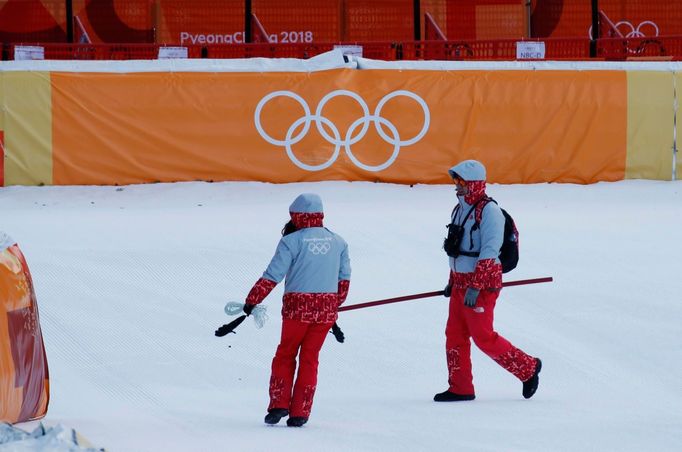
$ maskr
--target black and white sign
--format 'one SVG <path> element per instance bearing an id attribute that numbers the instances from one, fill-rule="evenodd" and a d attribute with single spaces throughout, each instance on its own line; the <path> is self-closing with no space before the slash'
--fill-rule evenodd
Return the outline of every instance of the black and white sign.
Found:
<path id="1" fill-rule="evenodd" d="M 159 48 L 158 59 L 184 59 L 188 58 L 188 51 L 187 47 L 179 46 L 163 46 Z"/>
<path id="2" fill-rule="evenodd" d="M 14 46 L 14 60 L 44 60 L 44 47 L 40 46 Z"/>
<path id="3" fill-rule="evenodd" d="M 540 42 L 534 41 L 518 41 L 516 44 L 516 59 L 520 60 L 527 59 L 545 59 L 545 43 L 541 41 Z"/>

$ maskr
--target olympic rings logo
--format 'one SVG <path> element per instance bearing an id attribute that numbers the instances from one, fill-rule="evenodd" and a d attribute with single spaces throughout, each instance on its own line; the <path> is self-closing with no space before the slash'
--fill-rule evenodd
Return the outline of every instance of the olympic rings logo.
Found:
<path id="1" fill-rule="evenodd" d="M 624 20 L 615 24 L 616 30 L 617 28 L 622 34 L 623 32 L 620 27 L 625 26 L 627 32 L 623 34 L 627 38 L 633 38 L 644 37 L 646 36 L 642 30 L 641 32 L 643 26 L 649 26 L 653 28 L 654 32 L 654 37 L 659 35 L 659 31 L 658 27 L 654 22 L 646 20 L 642 22 L 635 28 L 631 22 Z M 627 31 L 628 27 L 630 31 Z"/>
<path id="2" fill-rule="evenodd" d="M 622 20 L 613 25 L 618 33 L 620 33 L 621 37 L 628 38 L 655 37 L 659 36 L 659 28 L 655 22 L 647 20 L 640 22 L 638 26 L 636 27 L 630 22 L 626 20 Z M 646 35 L 642 29 L 647 26 L 651 27 L 653 34 Z M 592 31 L 592 26 L 590 26 L 588 32 L 588 37 L 593 40 Z"/>
<path id="3" fill-rule="evenodd" d="M 312 254 L 317 255 L 322 254 L 326 254 L 330 251 L 331 247 L 330 243 L 326 242 L 321 243 L 313 242 L 308 244 L 308 249 Z"/>
<path id="4" fill-rule="evenodd" d="M 334 163 L 338 157 L 342 146 L 350 160 L 358 167 L 364 170 L 372 172 L 382 171 L 392 165 L 398 157 L 401 147 L 409 146 L 421 140 L 426 133 L 430 125 L 430 111 L 425 101 L 419 96 L 409 91 L 403 90 L 396 90 L 386 95 L 379 101 L 372 115 L 367 104 L 361 96 L 349 90 L 335 90 L 322 97 L 313 115 L 307 102 L 300 96 L 292 91 L 280 90 L 271 93 L 262 98 L 257 105 L 254 117 L 256 128 L 263 139 L 274 145 L 284 147 L 289 158 L 299 168 L 309 171 L 318 171 L 326 169 Z M 271 100 L 278 97 L 288 97 L 298 102 L 304 110 L 304 115 L 294 121 L 288 129 L 283 141 L 272 137 L 263 129 L 261 122 L 261 112 L 265 105 Z M 387 101 L 399 96 L 403 96 L 415 100 L 422 110 L 424 115 L 423 126 L 419 133 L 407 140 L 402 139 L 395 125 L 380 114 Z M 298 159 L 292 150 L 292 146 L 299 142 L 307 135 L 313 121 L 318 131 L 325 140 L 334 146 L 334 152 L 327 162 L 316 165 L 309 165 Z M 374 123 L 375 129 L 382 139 L 393 146 L 393 152 L 387 161 L 378 165 L 369 165 L 362 162 L 353 154 L 351 146 L 363 139 L 368 130 L 370 123 Z M 363 115 L 351 124 L 343 137 L 341 133 L 334 123 L 323 115 L 323 110 L 326 104 L 332 99 L 341 96 L 349 97 L 357 102 L 363 111 Z M 328 133 L 326 127 L 331 130 L 332 136 Z M 301 125 L 303 126 L 299 132 L 295 133 Z M 388 130 L 389 134 L 385 132 L 384 127 Z M 360 127 L 359 133 L 354 133 Z"/>

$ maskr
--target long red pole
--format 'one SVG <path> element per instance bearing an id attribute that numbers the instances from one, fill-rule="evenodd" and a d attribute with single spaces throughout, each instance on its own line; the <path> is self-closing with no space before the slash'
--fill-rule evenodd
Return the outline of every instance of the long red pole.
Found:
<path id="1" fill-rule="evenodd" d="M 428 292 L 391 298 L 351 305 L 343 306 L 338 309 L 339 312 L 365 308 L 374 306 L 418 299 L 439 296 L 443 296 L 443 290 Z M 541 278 L 511 281 L 502 283 L 503 287 L 550 282 L 554 281 L 552 277 L 543 277 Z"/>

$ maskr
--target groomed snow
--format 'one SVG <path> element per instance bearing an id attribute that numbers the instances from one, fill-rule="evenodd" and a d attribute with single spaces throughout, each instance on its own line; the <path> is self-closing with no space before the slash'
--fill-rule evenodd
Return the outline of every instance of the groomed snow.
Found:
<path id="1" fill-rule="evenodd" d="M 454 186 L 404 186 L 385 184 L 332 182 L 276 185 L 257 183 L 188 183 L 106 187 L 11 187 L 0 189 L 1 228 L 16 240 L 26 256 L 35 283 L 50 371 L 51 401 L 44 424 L 73 427 L 95 445 L 111 451 L 307 451 L 674 451 L 682 445 L 682 306 L 680 302 L 682 241 L 682 182 L 628 181 L 583 186 L 563 184 L 491 185 L 488 192 L 515 217 L 521 234 L 521 263 L 505 280 L 553 276 L 556 282 L 503 289 L 496 311 L 496 330 L 528 353 L 543 358 L 540 388 L 531 401 L 521 398 L 521 383 L 474 347 L 473 360 L 477 399 L 465 404 L 436 404 L 432 395 L 447 388 L 444 341 L 447 301 L 443 298 L 425 299 L 342 313 L 339 322 L 348 339 L 341 345 L 330 335 L 321 353 L 318 388 L 311 419 L 303 429 L 264 426 L 270 363 L 280 334 L 281 284 L 265 301 L 271 319 L 259 330 L 249 318 L 233 335 L 216 339 L 214 329 L 231 319 L 222 312 L 226 301 L 241 301 L 269 262 L 292 199 L 303 191 L 321 194 L 326 208 L 325 224 L 349 242 L 353 274 L 348 304 L 440 289 L 447 280 L 447 262 L 440 247 L 454 199 Z M 18 425 L 30 431 L 36 422 Z"/>

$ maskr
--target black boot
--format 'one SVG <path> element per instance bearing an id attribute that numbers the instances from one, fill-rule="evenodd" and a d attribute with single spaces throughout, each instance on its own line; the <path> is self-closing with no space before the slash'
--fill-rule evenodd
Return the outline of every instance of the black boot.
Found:
<path id="1" fill-rule="evenodd" d="M 469 401 L 475 399 L 475 394 L 460 394 L 454 393 L 448 390 L 439 393 L 434 396 L 434 401 L 439 402 Z"/>
<path id="2" fill-rule="evenodd" d="M 307 422 L 308 418 L 304 417 L 290 417 L 287 421 L 287 426 L 292 427 L 301 427 Z"/>
<path id="3" fill-rule="evenodd" d="M 523 383 L 523 388 L 522 393 L 524 398 L 527 399 L 531 398 L 537 390 L 539 383 L 539 374 L 541 370 L 542 366 L 542 362 L 539 358 L 535 358 L 536 362 L 536 367 L 533 376 L 529 379 Z"/>
<path id="4" fill-rule="evenodd" d="M 264 421 L 267 424 L 273 425 L 278 423 L 281 419 L 289 414 L 288 410 L 283 408 L 274 408 L 269 410 L 267 415 L 265 416 Z"/>

